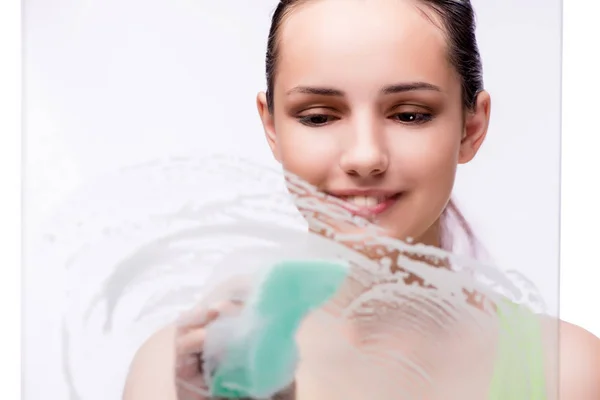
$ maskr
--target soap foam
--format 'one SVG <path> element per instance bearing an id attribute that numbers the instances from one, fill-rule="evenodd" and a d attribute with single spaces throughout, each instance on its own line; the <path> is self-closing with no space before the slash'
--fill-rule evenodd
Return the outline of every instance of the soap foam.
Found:
<path id="1" fill-rule="evenodd" d="M 64 266 L 68 285 L 63 333 L 64 373 L 73 400 L 119 398 L 131 358 L 146 336 L 176 319 L 182 312 L 200 303 L 235 298 L 247 298 L 247 291 L 255 290 L 258 281 L 252 280 L 245 286 L 206 297 L 216 286 L 239 276 L 254 276 L 277 261 L 296 258 L 337 260 L 350 264 L 351 277 L 338 295 L 306 321 L 306 334 L 297 340 L 306 344 L 306 371 L 298 372 L 312 382 L 353 383 L 344 399 L 357 398 L 356 391 L 384 395 L 390 391 L 416 397 L 428 389 L 440 373 L 441 351 L 459 343 L 481 341 L 480 347 L 489 347 L 493 339 L 487 335 L 494 323 L 494 311 L 502 297 L 540 312 L 545 308 L 535 287 L 519 273 L 498 268 L 458 254 L 383 236 L 381 230 L 366 220 L 351 215 L 333 198 L 326 196 L 296 176 L 237 159 L 219 156 L 206 159 L 177 158 L 129 168 L 87 187 L 58 214 L 46 232 L 35 262 Z M 352 332 L 335 340 L 326 336 L 334 326 Z M 344 379 L 337 374 L 344 359 L 351 378 Z M 312 354 L 310 349 L 331 342 L 323 354 Z M 90 208 L 99 197 L 103 207 Z M 313 337 L 324 335 L 319 345 Z"/>

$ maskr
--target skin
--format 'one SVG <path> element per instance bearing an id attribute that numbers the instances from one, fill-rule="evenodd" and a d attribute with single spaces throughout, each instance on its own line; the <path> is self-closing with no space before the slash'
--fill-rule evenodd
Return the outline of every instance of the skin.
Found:
<path id="1" fill-rule="evenodd" d="M 447 47 L 444 33 L 422 14 L 428 10 L 417 2 L 390 0 L 353 1 L 347 0 L 307 1 L 285 18 L 280 34 L 280 49 L 274 93 L 274 113 L 269 113 L 264 92 L 257 96 L 257 105 L 269 146 L 284 169 L 296 174 L 326 192 L 350 189 L 378 189 L 403 193 L 397 202 L 375 221 L 391 236 L 401 239 L 410 237 L 429 245 L 438 246 L 439 218 L 450 197 L 458 165 L 474 159 L 486 135 L 490 116 L 491 102 L 488 92 L 479 93 L 474 111 L 465 110 L 462 104 L 460 78 L 447 59 Z M 201 383 L 201 378 L 194 369 L 180 365 L 193 354 L 202 350 L 205 322 L 183 328 L 169 327 L 150 338 L 134 359 L 124 395 L 125 400 L 202 399 L 177 390 L 173 378 L 174 370 L 182 377 Z M 549 398 L 591 400 L 600 398 L 600 340 L 579 327 L 547 317 L 541 317 Z M 482 359 L 465 367 L 442 369 L 447 382 L 460 382 L 465 373 L 490 374 L 494 359 L 478 349 L 464 349 L 464 343 L 448 343 L 448 349 L 459 348 L 464 359 Z M 302 368 L 298 375 L 298 399 L 336 398 Z M 354 383 L 348 393 L 373 393 L 374 387 L 363 386 L 347 366 L 345 374 L 332 367 L 330 379 Z M 306 357 L 321 356 L 309 323 L 299 341 Z M 385 87 L 425 82 L 427 88 L 385 94 Z M 464 388 L 451 388 L 463 398 L 485 398 L 484 390 L 466 395 Z M 305 87 L 333 89 L 335 95 L 306 93 Z M 192 311 L 191 319 L 206 315 L 206 309 Z M 210 318 L 216 318 L 224 305 L 210 310 Z M 332 330 L 327 338 L 334 340 L 342 336 Z M 459 352 L 448 351 L 458 357 L 451 360 L 458 366 Z M 428 16 L 435 21 L 435 13 Z"/>
<path id="2" fill-rule="evenodd" d="M 325 192 L 353 189 L 380 190 L 404 193 L 401 199 L 376 221 L 390 236 L 402 239 L 409 237 L 430 245 L 438 245 L 439 218 L 451 196 L 457 164 L 469 162 L 476 154 L 486 135 L 490 110 L 490 96 L 484 92 L 479 95 L 476 113 L 464 112 L 460 98 L 461 88 L 458 76 L 447 60 L 446 42 L 443 33 L 424 18 L 413 4 L 402 2 L 378 1 L 377 5 L 355 4 L 349 5 L 335 1 L 311 2 L 294 11 L 286 21 L 281 32 L 281 48 L 274 94 L 274 115 L 268 112 L 265 93 L 258 95 L 258 107 L 270 147 L 284 169 L 298 175 Z M 422 89 L 390 94 L 382 93 L 387 87 L 409 84 L 423 83 L 438 89 Z M 329 88 L 345 94 L 341 96 L 326 96 L 302 93 L 301 87 Z"/>

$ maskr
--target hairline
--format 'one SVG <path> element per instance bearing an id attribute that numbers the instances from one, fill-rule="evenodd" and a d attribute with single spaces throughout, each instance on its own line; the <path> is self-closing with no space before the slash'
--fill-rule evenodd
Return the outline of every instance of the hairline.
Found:
<path id="1" fill-rule="evenodd" d="M 440 30 L 445 39 L 446 49 L 446 56 L 449 67 L 454 70 L 461 84 L 461 101 L 463 106 L 467 111 L 471 111 L 471 106 L 465 98 L 463 78 L 458 70 L 452 57 L 451 40 L 448 30 L 449 29 L 444 22 L 443 17 L 440 16 L 439 11 L 435 6 L 422 0 L 412 0 L 420 14 L 425 19 L 435 27 Z M 274 57 L 274 61 L 271 79 L 272 85 L 272 91 L 274 92 L 275 83 L 279 64 L 281 40 L 282 35 L 281 33 L 282 27 L 293 12 L 299 7 L 309 2 L 318 0 L 296 0 L 294 3 L 286 7 L 279 20 L 275 30 L 274 47 L 273 51 Z M 274 112 L 274 93 L 270 93 L 272 104 L 268 105 L 270 112 Z"/>

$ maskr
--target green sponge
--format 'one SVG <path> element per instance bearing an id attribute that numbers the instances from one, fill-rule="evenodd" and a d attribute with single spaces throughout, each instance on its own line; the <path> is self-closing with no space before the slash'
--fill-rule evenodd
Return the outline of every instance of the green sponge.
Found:
<path id="1" fill-rule="evenodd" d="M 228 344 L 226 354 L 218 364 L 211 378 L 211 392 L 214 397 L 227 398 L 268 398 L 293 382 L 298 356 L 295 335 L 302 321 L 309 312 L 322 306 L 339 290 L 347 275 L 348 269 L 346 265 L 325 261 L 286 261 L 275 265 L 269 270 L 262 283 L 248 303 L 239 321 L 245 321 L 245 326 L 231 327 L 243 332 Z"/>

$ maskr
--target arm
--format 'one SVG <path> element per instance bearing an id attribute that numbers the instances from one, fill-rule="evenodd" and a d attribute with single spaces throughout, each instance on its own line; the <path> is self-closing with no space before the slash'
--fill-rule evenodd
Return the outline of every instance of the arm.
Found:
<path id="1" fill-rule="evenodd" d="M 177 400 L 177 393 L 175 381 L 175 329 L 170 327 L 153 335 L 138 351 L 131 365 L 129 374 L 126 383 L 123 396 L 123 400 Z"/>
<path id="2" fill-rule="evenodd" d="M 203 302 L 182 316 L 179 323 L 155 333 L 138 351 L 132 362 L 124 390 L 122 400 L 204 400 L 204 396 L 193 392 L 177 383 L 176 379 L 180 379 L 189 385 L 195 387 L 204 387 L 203 377 L 198 368 L 197 363 L 190 363 L 189 360 L 196 360 L 197 354 L 201 352 L 204 344 L 204 331 L 207 325 L 216 319 L 222 313 L 236 313 L 240 306 L 226 300 L 247 290 L 249 285 L 249 277 L 241 276 L 229 280 L 218 286 L 207 296 Z"/>

